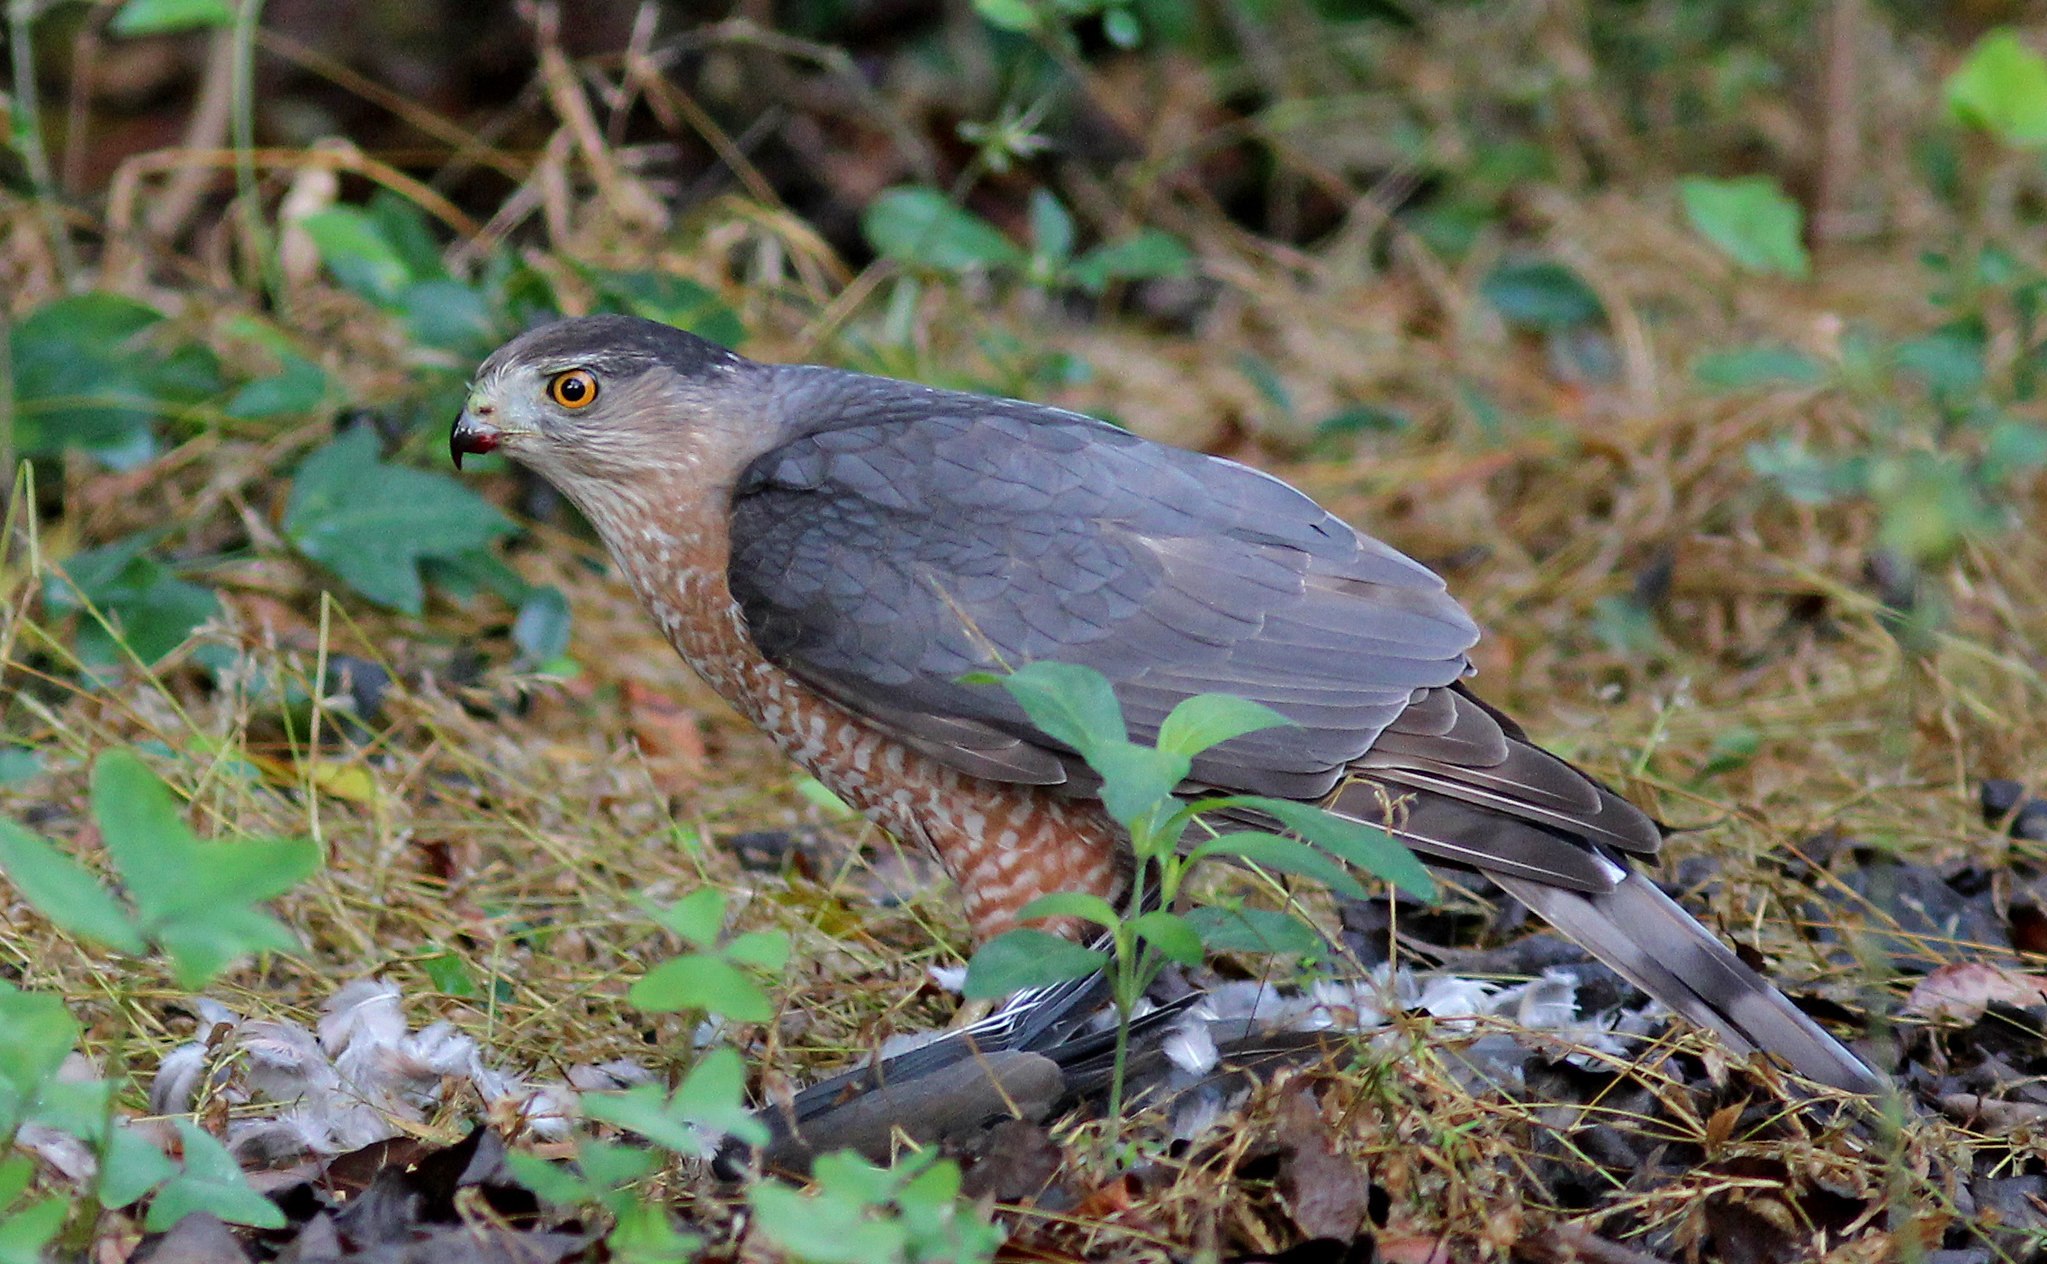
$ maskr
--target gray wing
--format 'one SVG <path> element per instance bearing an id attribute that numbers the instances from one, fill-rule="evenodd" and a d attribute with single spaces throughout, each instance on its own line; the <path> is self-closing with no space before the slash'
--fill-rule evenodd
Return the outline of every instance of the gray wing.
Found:
<path id="1" fill-rule="evenodd" d="M 1096 667 L 1114 685 L 1134 737 L 1148 741 L 1177 702 L 1203 692 L 1226 692 L 1270 705 L 1299 725 L 1240 737 L 1196 762 L 1195 779 L 1224 788 L 1299 797 L 1325 794 L 1421 691 L 1458 680 L 1478 631 L 1433 572 L 1351 528 L 1284 483 L 1235 463 L 1153 444 L 1095 420 L 1047 408 L 814 369 L 787 369 L 781 397 L 793 425 L 809 432 L 755 461 L 734 492 L 730 581 L 756 643 L 769 659 L 934 756 L 976 775 L 1048 785 L 1084 777 L 1077 760 L 1039 734 L 1000 688 L 960 683 L 961 675 L 1050 659 Z"/>

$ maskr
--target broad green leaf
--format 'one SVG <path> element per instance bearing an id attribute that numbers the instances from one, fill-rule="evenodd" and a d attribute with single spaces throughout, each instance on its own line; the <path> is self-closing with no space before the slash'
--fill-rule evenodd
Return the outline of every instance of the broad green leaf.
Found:
<path id="1" fill-rule="evenodd" d="M 1183 277 L 1191 273 L 1193 253 L 1176 237 L 1157 229 L 1145 229 L 1127 238 L 1096 247 L 1085 254 L 1072 266 L 1071 273 L 1076 284 L 1090 293 L 1099 293 L 1115 281 Z"/>
<path id="2" fill-rule="evenodd" d="M 1159 749 L 1190 757 L 1198 755 L 1228 740 L 1254 732 L 1293 725 L 1293 721 L 1264 705 L 1231 695 L 1205 694 L 1185 699 L 1175 706 L 1160 727 L 1155 744 Z"/>
<path id="3" fill-rule="evenodd" d="M 1197 845 L 1187 853 L 1190 860 L 1216 855 L 1233 856 L 1274 871 L 1296 874 L 1311 879 L 1348 898 L 1364 898 L 1367 892 L 1346 869 L 1326 852 L 1295 840 L 1260 832 L 1226 833 Z"/>
<path id="4" fill-rule="evenodd" d="M 1755 272 L 1801 278 L 1809 274 L 1810 262 L 1802 241 L 1803 211 L 1769 176 L 1749 176 L 1725 180 L 1689 176 L 1679 181 L 1679 196 L 1691 226 L 1742 268 Z"/>
<path id="5" fill-rule="evenodd" d="M 1501 263 L 1481 282 L 1481 293 L 1508 324 L 1521 328 L 1548 331 L 1571 329 L 1604 321 L 1606 313 L 1596 294 L 1573 270 L 1551 259 Z"/>
<path id="6" fill-rule="evenodd" d="M 53 1196 L 39 1199 L 11 1213 L 0 1205 L 0 1264 L 45 1264 L 47 1246 L 61 1230 L 69 1215 L 71 1203 L 67 1199 Z"/>
<path id="7" fill-rule="evenodd" d="M 544 1202 L 557 1207 L 574 1207 L 600 1199 L 600 1191 L 565 1163 L 547 1160 L 527 1151 L 510 1151 L 504 1156 L 507 1167 L 514 1178 Z M 648 1172 L 654 1168 L 652 1152 L 635 1151 L 646 1158 Z"/>
<path id="8" fill-rule="evenodd" d="M 1207 904 L 1190 910 L 1186 917 L 1209 949 L 1216 951 L 1304 956 L 1318 956 L 1324 949 L 1323 939 L 1311 927 L 1288 913 L 1256 908 L 1233 908 Z"/>
<path id="9" fill-rule="evenodd" d="M 1950 117 L 1963 124 L 1981 127 L 2014 147 L 2032 147 L 2047 144 L 2047 59 L 2027 46 L 2011 28 L 1999 28 L 1986 33 L 1944 85 L 1943 96 Z"/>
<path id="10" fill-rule="evenodd" d="M 409 265 L 378 219 L 360 207 L 336 206 L 306 216 L 298 223 L 317 247 L 322 261 L 344 287 L 381 306 L 394 307 L 400 290 L 415 278 Z"/>
<path id="11" fill-rule="evenodd" d="M 282 357 L 279 372 L 269 377 L 254 380 L 241 387 L 225 406 L 226 414 L 237 419 L 252 420 L 310 415 L 319 410 L 327 395 L 330 380 L 318 365 L 300 356 L 288 354 Z"/>
<path id="12" fill-rule="evenodd" d="M 1031 662 L 999 680 L 1039 730 L 1085 756 L 1110 742 L 1127 743 L 1128 737 L 1121 708 L 1105 676 L 1090 667 L 1051 661 Z"/>
<path id="13" fill-rule="evenodd" d="M 1179 915 L 1160 909 L 1143 914 L 1130 923 L 1131 929 L 1141 938 L 1150 943 L 1168 958 L 1183 966 L 1192 967 L 1200 965 L 1204 957 L 1202 941 L 1195 928 Z"/>
<path id="14" fill-rule="evenodd" d="M 786 966 L 790 953 L 790 944 L 787 936 L 778 932 L 749 932 L 735 937 L 722 948 L 721 953 L 727 960 L 773 973 L 779 972 Z"/>
<path id="15" fill-rule="evenodd" d="M 392 303 L 412 340 L 419 345 L 466 357 L 481 357 L 501 335 L 485 296 L 476 288 L 445 276 L 407 283 L 393 296 Z"/>
<path id="16" fill-rule="evenodd" d="M 284 519 L 284 531 L 298 550 L 374 601 L 409 614 L 419 615 L 425 602 L 419 566 L 423 559 L 452 557 L 481 548 L 513 530 L 513 524 L 488 502 L 451 478 L 380 462 L 376 434 L 358 426 L 306 459 L 296 472 Z"/>
<path id="17" fill-rule="evenodd" d="M 1098 950 L 1087 948 L 1047 932 L 1025 928 L 1010 931 L 982 946 L 971 959 L 962 991 L 968 999 L 1000 998 L 1026 988 L 1043 986 L 1089 975 L 1107 963 L 1108 955 Z"/>
<path id="18" fill-rule="evenodd" d="M 179 384 L 162 380 L 163 358 L 136 346 L 138 336 L 165 319 L 157 310 L 115 294 L 92 292 L 62 297 L 30 312 L 8 333 L 15 387 L 14 450 L 17 456 L 52 456 L 68 449 L 86 452 L 114 468 L 128 469 L 152 457 L 158 449 L 154 429 L 156 419 L 194 400 Z"/>
<path id="19" fill-rule="evenodd" d="M 1170 800 L 1175 789 L 1188 777 L 1192 763 L 1188 756 L 1124 741 L 1104 741 L 1084 753 L 1091 767 L 1102 777 L 1101 798 L 1112 818 L 1130 829 L 1157 806 Z"/>
<path id="20" fill-rule="evenodd" d="M 317 870 L 323 858 L 319 845 L 303 839 L 258 839 L 200 844 L 185 825 L 179 801 L 133 752 L 118 749 L 104 753 L 94 766 L 91 790 L 93 809 L 104 843 L 138 909 L 142 934 L 168 951 L 181 986 L 200 987 L 252 952 L 296 950 L 298 943 L 290 929 L 251 905 L 283 893 Z"/>
<path id="21" fill-rule="evenodd" d="M 723 927 L 726 910 L 725 896 L 714 887 L 703 887 L 666 906 L 658 906 L 648 903 L 643 905 L 657 923 L 688 943 L 701 949 L 714 946 Z"/>
<path id="22" fill-rule="evenodd" d="M 134 1130 L 117 1125 L 108 1129 L 106 1142 L 101 1151 L 97 1193 L 100 1202 L 109 1207 L 119 1208 L 128 1206 L 177 1174 L 177 1166 L 155 1146 Z"/>
<path id="23" fill-rule="evenodd" d="M 939 272 L 954 273 L 1005 266 L 1020 266 L 1027 260 L 1024 251 L 985 220 L 954 205 L 942 192 L 929 187 L 898 187 L 883 192 L 869 206 L 861 219 L 867 238 L 879 254 L 899 262 Z"/>
<path id="24" fill-rule="evenodd" d="M 219 612 L 218 598 L 211 589 L 177 578 L 170 568 L 144 552 L 154 535 L 148 532 L 74 555 L 64 561 L 61 575 L 53 573 L 45 580 L 45 597 L 57 611 L 95 609 L 109 626 L 89 618 L 80 623 L 75 639 L 79 658 L 89 667 L 109 667 L 126 662 L 122 647 L 146 665 L 156 663 L 183 644 L 196 629 Z"/>
<path id="25" fill-rule="evenodd" d="M 1241 796 L 1227 801 L 1234 805 L 1248 807 L 1274 817 L 1290 831 L 1348 863 L 1391 882 L 1424 900 L 1435 899 L 1435 883 L 1415 854 L 1381 828 L 1341 817 L 1314 805 L 1259 796 Z"/>
<path id="26" fill-rule="evenodd" d="M 157 1191 L 145 1219 L 145 1228 L 152 1232 L 166 1232 L 187 1214 L 206 1211 L 227 1222 L 267 1229 L 283 1229 L 287 1222 L 279 1206 L 250 1187 L 238 1163 L 218 1141 L 191 1120 L 180 1118 L 174 1122 L 183 1144 L 183 1164 L 180 1172 Z"/>
<path id="27" fill-rule="evenodd" d="M 233 24 L 235 15 L 227 0 L 127 0 L 110 24 L 110 30 L 116 35 L 130 37 L 175 33 L 200 29 L 226 27 Z"/>
<path id="28" fill-rule="evenodd" d="M 1085 892 L 1069 891 L 1050 894 L 1033 899 L 1017 912 L 1017 921 L 1030 921 L 1053 918 L 1078 918 L 1111 930 L 1122 922 L 1116 909 L 1105 898 Z"/>
<path id="29" fill-rule="evenodd" d="M 78 1041 L 81 1031 L 60 997 L 45 993 L 18 991 L 0 982 L 0 1080 L 0 1137 L 10 1137 L 22 1123 L 38 1118 L 60 1068 Z"/>
<path id="30" fill-rule="evenodd" d="M 767 1141 L 766 1130 L 745 1107 L 745 1065 L 738 1051 L 728 1046 L 720 1046 L 703 1054 L 678 1088 L 673 1099 L 674 1110 L 707 1127 L 757 1145 Z"/>
<path id="31" fill-rule="evenodd" d="M 198 843 L 184 823 L 180 802 L 133 751 L 117 748 L 103 753 L 94 764 L 91 781 L 92 813 L 101 830 L 103 842 L 141 914 L 144 933 L 154 935 L 173 912 L 187 883 L 201 868 Z"/>
<path id="32" fill-rule="evenodd" d="M 660 963 L 628 988 L 628 1001 L 637 1008 L 651 1012 L 698 1010 L 716 1013 L 739 1022 L 767 1022 L 774 1017 L 774 1007 L 762 988 L 740 968 L 714 955 L 689 953 Z"/>
<path id="33" fill-rule="evenodd" d="M 703 1153 L 710 1138 L 706 1131 L 729 1134 L 756 1146 L 767 1141 L 766 1129 L 744 1108 L 744 1065 L 735 1049 L 720 1047 L 707 1051 L 671 1097 L 655 1085 L 643 1085 L 619 1094 L 587 1094 L 582 1101 L 586 1116 L 629 1129 L 678 1154 L 694 1157 Z"/>
<path id="34" fill-rule="evenodd" d="M 0 818 L 0 871 L 40 913 L 61 929 L 73 935 L 131 955 L 139 955 L 147 949 L 130 916 L 91 872 L 50 844 L 9 821 Z"/>
<path id="35" fill-rule="evenodd" d="M 889 1264 L 906 1259 L 906 1229 L 895 1221 L 870 1219 L 865 1204 L 803 1195 L 784 1185 L 762 1181 L 750 1194 L 759 1230 L 792 1259 L 812 1264 Z"/>

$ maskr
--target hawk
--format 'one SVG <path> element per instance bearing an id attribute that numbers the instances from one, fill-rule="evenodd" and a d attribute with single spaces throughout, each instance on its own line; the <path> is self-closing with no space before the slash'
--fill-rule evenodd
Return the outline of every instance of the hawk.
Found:
<path id="1" fill-rule="evenodd" d="M 1644 812 L 1540 746 L 1466 687 L 1478 628 L 1431 570 L 1337 518 L 1287 483 L 1238 463 L 1162 445 L 1074 412 L 821 367 L 755 362 L 677 328 L 609 314 L 561 321 L 519 335 L 481 365 L 451 436 L 452 456 L 500 451 L 546 478 L 581 509 L 674 649 L 787 755 L 884 829 L 930 849 L 960 889 L 977 939 L 1001 933 L 1033 897 L 1073 889 L 1116 899 L 1128 877 L 1127 841 L 1100 805 L 1081 759 L 1035 729 L 1006 692 L 962 678 L 1046 659 L 1094 667 L 1112 683 L 1135 740 L 1150 740 L 1178 701 L 1223 692 L 1265 704 L 1294 722 L 1224 742 L 1193 763 L 1199 787 L 1296 799 L 1382 825 L 1428 860 L 1479 871 L 1665 1006 L 1716 1032 L 1739 1055 L 1763 1049 L 1822 1085 L 1869 1092 L 1880 1079 L 1645 877 L 1632 859 L 1657 853 L 1664 831 Z"/>

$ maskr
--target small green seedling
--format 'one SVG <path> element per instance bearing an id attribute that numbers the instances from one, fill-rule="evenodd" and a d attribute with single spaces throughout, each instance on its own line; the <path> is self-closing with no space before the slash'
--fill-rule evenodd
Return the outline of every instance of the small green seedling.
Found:
<path id="1" fill-rule="evenodd" d="M 1019 911 L 1022 919 L 1071 918 L 1095 924 L 1112 934 L 1108 950 L 1084 947 L 1045 931 L 1023 927 L 986 944 L 971 960 L 964 990 L 969 997 L 994 997 L 1107 969 L 1120 1018 L 1109 1114 L 1119 1116 L 1129 1020 L 1137 1002 L 1168 961 L 1198 966 L 1206 949 L 1204 928 L 1238 948 L 1258 926 L 1245 910 L 1215 910 L 1198 919 L 1170 911 L 1195 865 L 1216 856 L 1315 880 L 1341 895 L 1362 899 L 1366 891 L 1344 866 L 1360 868 L 1429 899 L 1435 886 L 1418 859 L 1383 830 L 1337 816 L 1313 805 L 1255 795 L 1184 796 L 1195 757 L 1235 737 L 1291 723 L 1272 709 L 1237 697 L 1213 694 L 1184 699 L 1164 720 L 1152 747 L 1131 741 L 1120 705 L 1105 677 L 1089 667 L 1040 661 L 1005 676 L 971 676 L 976 683 L 1000 683 L 1044 734 L 1078 753 L 1101 778 L 1101 798 L 1108 813 L 1129 832 L 1137 862 L 1127 912 L 1097 895 L 1065 891 L 1036 899 Z M 1282 913 L 1261 918 L 1272 940 L 1294 945 L 1317 942 L 1312 930 Z M 1287 834 L 1234 827 L 1246 821 L 1270 821 Z"/>

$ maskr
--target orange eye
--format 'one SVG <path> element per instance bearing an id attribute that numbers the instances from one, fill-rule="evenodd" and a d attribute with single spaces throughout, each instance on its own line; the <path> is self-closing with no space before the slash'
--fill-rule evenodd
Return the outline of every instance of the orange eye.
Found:
<path id="1" fill-rule="evenodd" d="M 593 374 L 584 369 L 575 369 L 560 373 L 551 378 L 546 387 L 547 395 L 552 402 L 566 409 L 579 410 L 589 406 L 598 396 L 598 383 Z"/>

